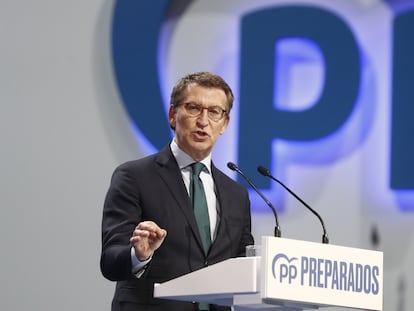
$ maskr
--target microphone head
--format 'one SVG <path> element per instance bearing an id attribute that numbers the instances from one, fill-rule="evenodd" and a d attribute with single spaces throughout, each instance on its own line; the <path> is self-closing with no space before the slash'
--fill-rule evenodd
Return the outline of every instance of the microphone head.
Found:
<path id="1" fill-rule="evenodd" d="M 266 168 L 262 166 L 258 166 L 257 170 L 258 170 L 259 173 L 265 176 L 270 177 L 270 175 L 271 175 L 269 170 Z"/>
<path id="2" fill-rule="evenodd" d="M 228 168 L 234 171 L 238 170 L 237 169 L 237 166 L 232 162 L 228 162 L 227 164 Z"/>

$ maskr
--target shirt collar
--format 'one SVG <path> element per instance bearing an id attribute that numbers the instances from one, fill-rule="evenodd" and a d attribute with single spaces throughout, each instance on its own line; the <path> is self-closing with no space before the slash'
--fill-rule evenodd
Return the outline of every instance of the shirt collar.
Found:
<path id="1" fill-rule="evenodd" d="M 192 163 L 197 162 L 181 149 L 180 149 L 175 140 L 175 136 L 174 139 L 171 141 L 170 146 L 172 152 L 177 162 L 180 169 L 180 170 L 187 167 L 192 164 Z M 207 157 L 200 161 L 199 162 L 203 163 L 209 172 L 211 172 L 211 152 Z"/>

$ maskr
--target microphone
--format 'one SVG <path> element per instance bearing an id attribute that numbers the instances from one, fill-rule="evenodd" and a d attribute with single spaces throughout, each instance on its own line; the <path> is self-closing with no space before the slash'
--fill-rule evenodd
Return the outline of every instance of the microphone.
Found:
<path id="1" fill-rule="evenodd" d="M 270 174 L 270 171 L 266 168 L 262 166 L 258 166 L 257 171 L 261 174 L 272 179 L 278 183 L 292 195 L 298 200 L 316 216 L 319 220 L 323 228 L 322 243 L 327 244 L 329 243 L 329 240 L 325 226 L 325 225 L 321 216 L 305 202 L 279 180 L 274 177 Z"/>
<path id="2" fill-rule="evenodd" d="M 266 203 L 271 209 L 274 215 L 276 225 L 274 231 L 274 236 L 277 237 L 281 237 L 281 229 L 280 229 L 278 217 L 275 209 L 273 205 L 253 183 L 238 167 L 237 165 L 231 162 L 227 163 L 228 168 L 234 171 L 235 171 L 243 177 L 248 183 L 259 195 Z"/>

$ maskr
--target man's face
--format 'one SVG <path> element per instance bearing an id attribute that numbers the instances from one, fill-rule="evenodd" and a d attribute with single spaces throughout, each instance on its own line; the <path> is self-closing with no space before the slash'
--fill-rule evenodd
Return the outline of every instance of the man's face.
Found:
<path id="1" fill-rule="evenodd" d="M 214 121 L 209 119 L 207 110 L 204 108 L 200 115 L 196 116 L 189 115 L 184 106 L 185 103 L 193 103 L 198 104 L 205 108 L 214 106 L 218 106 L 227 111 L 226 100 L 226 96 L 223 90 L 215 88 L 206 88 L 193 84 L 188 86 L 184 92 L 182 101 L 179 106 L 175 108 L 170 105 L 169 114 L 169 120 L 170 124 L 175 130 L 176 142 L 178 146 L 195 160 L 199 161 L 208 156 L 217 140 L 219 136 L 226 131 L 229 121 L 229 116 L 226 114 L 220 121 Z"/>

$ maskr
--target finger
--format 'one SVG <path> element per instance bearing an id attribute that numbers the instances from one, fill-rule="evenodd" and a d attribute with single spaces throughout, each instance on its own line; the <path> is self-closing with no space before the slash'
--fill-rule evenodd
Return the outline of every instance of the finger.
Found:
<path id="1" fill-rule="evenodd" d="M 142 222 L 137 225 L 137 229 L 144 230 L 145 230 L 151 233 L 151 235 L 152 237 L 154 233 L 156 235 L 159 237 L 164 237 L 166 234 L 166 230 L 160 228 L 155 222 L 149 221 L 146 221 Z"/>
<path id="2" fill-rule="evenodd" d="M 151 233 L 147 230 L 135 229 L 133 232 L 132 236 L 149 237 Z"/>
<path id="3" fill-rule="evenodd" d="M 167 234 L 167 231 L 164 229 L 160 229 L 158 233 L 158 237 L 161 238 L 165 238 Z"/>
<path id="4" fill-rule="evenodd" d="M 158 225 L 155 223 L 151 221 L 146 221 L 139 223 L 137 226 L 138 229 L 151 231 L 152 232 L 158 231 L 160 229 Z"/>
<path id="5" fill-rule="evenodd" d="M 129 241 L 131 242 L 129 243 L 135 246 L 144 247 L 149 247 L 151 239 L 147 237 L 139 235 L 135 235 L 131 237 L 130 237 Z"/>
<path id="6" fill-rule="evenodd" d="M 143 237 L 139 236 L 134 236 L 130 238 L 130 243 L 134 245 L 137 244 L 142 244 L 143 240 L 144 240 Z"/>
<path id="7" fill-rule="evenodd" d="M 159 229 L 159 230 L 152 232 L 150 232 L 149 237 L 150 239 L 157 240 L 162 240 L 166 237 L 167 233 L 168 232 L 164 229 Z"/>

